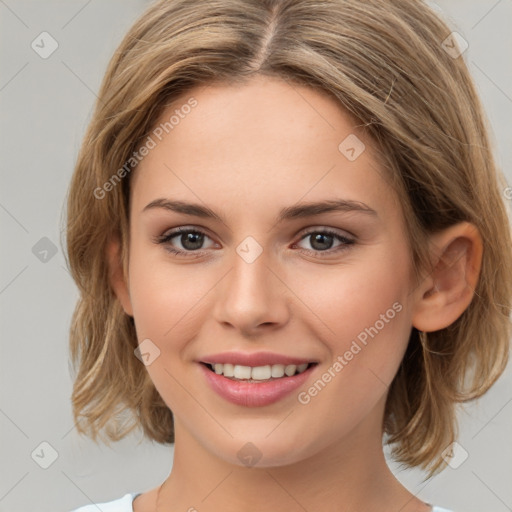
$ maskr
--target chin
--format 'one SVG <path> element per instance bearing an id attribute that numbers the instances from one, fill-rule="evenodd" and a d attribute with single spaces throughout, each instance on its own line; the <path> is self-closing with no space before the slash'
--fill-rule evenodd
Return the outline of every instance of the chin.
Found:
<path id="1" fill-rule="evenodd" d="M 253 437 L 251 442 L 251 436 L 246 434 L 240 438 L 236 438 L 229 441 L 229 446 L 225 446 L 226 450 L 221 452 L 219 450 L 219 445 L 216 445 L 215 450 L 216 455 L 228 463 L 241 467 L 272 468 L 292 465 L 308 457 L 304 450 L 305 446 L 301 443 L 299 452 L 297 443 L 291 442 L 290 437 L 282 436 L 277 436 L 271 440 L 262 435 L 260 430 L 259 435 Z"/>

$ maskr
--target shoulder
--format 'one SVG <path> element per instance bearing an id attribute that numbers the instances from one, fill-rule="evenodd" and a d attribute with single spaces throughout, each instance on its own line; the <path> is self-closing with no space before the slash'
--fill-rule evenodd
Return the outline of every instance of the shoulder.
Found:
<path id="1" fill-rule="evenodd" d="M 133 501 L 138 493 L 128 493 L 121 497 L 112 501 L 100 503 L 96 503 L 80 507 L 69 512 L 98 512 L 99 509 L 102 512 L 133 512 Z"/>

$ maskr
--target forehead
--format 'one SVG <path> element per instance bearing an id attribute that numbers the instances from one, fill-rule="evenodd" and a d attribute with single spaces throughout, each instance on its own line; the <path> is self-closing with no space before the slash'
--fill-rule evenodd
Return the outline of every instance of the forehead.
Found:
<path id="1" fill-rule="evenodd" d="M 302 198 L 309 201 L 346 197 L 372 203 L 377 208 L 391 208 L 392 194 L 384 177 L 384 170 L 371 141 L 355 120 L 327 93 L 268 77 L 259 77 L 243 85 L 216 84 L 194 88 L 172 102 L 165 110 L 151 132 L 154 146 L 138 165 L 132 184 L 134 208 L 140 211 L 148 202 L 158 197 L 179 196 L 196 201 L 200 199 L 221 206 L 243 198 L 245 205 L 282 203 L 281 207 L 297 202 Z"/>

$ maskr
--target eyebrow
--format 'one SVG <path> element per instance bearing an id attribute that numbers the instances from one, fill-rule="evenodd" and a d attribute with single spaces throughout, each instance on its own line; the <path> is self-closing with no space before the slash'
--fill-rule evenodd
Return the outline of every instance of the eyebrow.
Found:
<path id="1" fill-rule="evenodd" d="M 378 217 L 377 212 L 364 203 L 359 201 L 343 199 L 335 199 L 316 202 L 301 203 L 281 209 L 275 221 L 277 223 L 287 220 L 291 220 L 313 216 L 331 212 L 357 212 L 376 217 Z M 161 208 L 170 211 L 203 218 L 210 218 L 225 223 L 222 217 L 206 206 L 200 204 L 162 198 L 151 201 L 143 210 L 143 212 L 157 208 Z"/>

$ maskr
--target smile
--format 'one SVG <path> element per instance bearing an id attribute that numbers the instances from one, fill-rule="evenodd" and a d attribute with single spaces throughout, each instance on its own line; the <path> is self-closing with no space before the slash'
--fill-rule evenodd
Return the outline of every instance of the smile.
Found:
<path id="1" fill-rule="evenodd" d="M 291 364 L 287 365 L 279 364 L 259 366 L 254 367 L 241 365 L 235 365 L 228 363 L 218 363 L 212 364 L 204 363 L 210 370 L 215 372 L 217 375 L 221 375 L 232 380 L 241 380 L 249 382 L 262 382 L 292 376 L 303 373 L 308 367 L 315 363 L 305 363 L 298 365 Z"/>
<path id="2" fill-rule="evenodd" d="M 282 400 L 303 385 L 310 377 L 319 363 L 302 363 L 298 365 L 288 364 L 290 365 L 276 364 L 251 367 L 242 365 L 235 365 L 228 363 L 218 363 L 212 364 L 202 362 L 198 364 L 209 388 L 222 398 L 235 405 L 246 407 L 260 407 L 267 406 Z"/>

